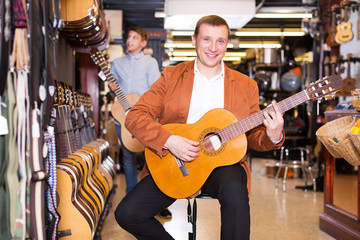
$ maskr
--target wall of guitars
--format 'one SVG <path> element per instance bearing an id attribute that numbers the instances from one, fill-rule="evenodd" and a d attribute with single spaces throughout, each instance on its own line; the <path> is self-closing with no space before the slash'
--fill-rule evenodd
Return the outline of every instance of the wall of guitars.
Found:
<path id="1" fill-rule="evenodd" d="M 360 87 L 360 48 L 358 47 L 360 43 L 360 3 L 355 1 L 344 0 L 340 1 L 330 1 L 324 11 L 324 20 L 327 19 L 327 25 L 323 25 L 327 36 L 325 42 L 323 63 L 324 75 L 337 74 L 341 76 L 344 80 L 345 85 L 342 91 L 342 95 L 350 95 L 353 90 Z"/>
<path id="2" fill-rule="evenodd" d="M 108 212 L 109 202 L 114 192 L 115 163 L 109 152 L 109 142 L 99 137 L 96 131 L 97 119 L 94 109 L 98 108 L 93 102 L 96 95 L 84 90 L 96 89 L 77 80 L 76 67 L 77 56 L 88 53 L 91 47 L 101 49 L 107 45 L 108 37 L 101 1 L 37 1 L 8 0 L 0 2 L 0 78 L 0 216 L 0 239 L 6 240 L 15 239 L 93 239 L 99 237 L 102 223 Z M 91 67 L 96 70 L 95 77 L 86 79 L 88 85 L 91 79 L 98 83 L 97 68 L 95 64 Z M 80 70 L 85 77 L 88 71 L 86 67 Z M 86 59 L 91 62 L 90 56 Z"/>

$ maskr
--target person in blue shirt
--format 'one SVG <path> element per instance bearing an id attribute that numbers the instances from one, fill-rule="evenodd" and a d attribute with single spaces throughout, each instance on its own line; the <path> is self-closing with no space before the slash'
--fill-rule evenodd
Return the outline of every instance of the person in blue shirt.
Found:
<path id="1" fill-rule="evenodd" d="M 151 86 L 160 76 L 159 66 L 156 59 L 147 54 L 144 54 L 143 49 L 147 46 L 148 36 L 144 29 L 138 26 L 130 27 L 126 41 L 127 55 L 114 59 L 111 65 L 110 71 L 117 80 L 119 86 L 125 95 L 134 93 L 140 96 L 145 92 L 150 89 Z M 131 190 L 137 183 L 136 153 L 130 151 L 125 147 L 121 138 L 121 128 L 120 123 L 115 120 L 117 134 L 121 142 L 121 146 L 123 163 L 123 167 L 126 183 L 126 194 L 130 192 Z M 171 212 L 165 209 L 159 213 L 161 217 L 167 218 L 171 217 Z M 109 82 L 109 87 L 111 91 L 115 91 L 116 87 L 116 84 Z"/>

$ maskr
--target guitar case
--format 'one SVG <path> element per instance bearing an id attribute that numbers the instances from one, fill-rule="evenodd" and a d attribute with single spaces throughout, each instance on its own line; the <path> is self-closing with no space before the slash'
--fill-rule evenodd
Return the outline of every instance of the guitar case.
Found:
<path id="1" fill-rule="evenodd" d="M 46 239 L 45 232 L 45 185 L 46 175 L 41 148 L 44 141 L 42 131 L 44 125 L 45 119 L 49 119 L 51 107 L 45 108 L 43 102 L 46 98 L 46 89 L 44 85 L 46 81 L 43 70 L 42 62 L 46 62 L 43 56 L 44 42 L 44 36 L 42 32 L 43 20 L 43 13 L 40 1 L 41 0 L 29 1 L 28 24 L 30 35 L 29 46 L 30 44 L 30 63 L 29 92 L 31 111 L 31 119 L 32 133 L 31 131 L 32 139 L 31 143 L 32 155 L 32 160 L 30 163 L 30 167 L 32 178 L 30 182 L 30 229 L 29 234 L 31 239 L 37 239 L 41 240 Z M 48 1 L 42 1 L 44 8 Z"/>

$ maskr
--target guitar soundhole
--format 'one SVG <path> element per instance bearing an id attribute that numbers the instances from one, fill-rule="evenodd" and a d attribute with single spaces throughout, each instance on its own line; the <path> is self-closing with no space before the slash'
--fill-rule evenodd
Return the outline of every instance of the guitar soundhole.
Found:
<path id="1" fill-rule="evenodd" d="M 213 128 L 208 128 L 202 131 L 200 135 L 198 140 L 200 144 L 201 151 L 205 154 L 209 156 L 214 156 L 219 154 L 225 150 L 226 144 L 221 144 L 221 137 L 216 132 L 220 129 L 216 128 L 212 127 Z"/>

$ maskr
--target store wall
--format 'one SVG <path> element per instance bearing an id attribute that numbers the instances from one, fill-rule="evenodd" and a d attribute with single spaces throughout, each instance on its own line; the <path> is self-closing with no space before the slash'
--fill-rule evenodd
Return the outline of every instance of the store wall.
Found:
<path id="1" fill-rule="evenodd" d="M 360 30 L 359 21 L 360 11 L 350 11 L 350 17 L 348 21 L 352 23 L 352 27 L 351 29 L 354 35 L 353 39 L 352 40 L 347 42 L 340 45 L 340 55 L 342 55 L 345 60 L 347 56 L 350 52 L 351 53 L 353 54 L 353 58 L 357 58 L 359 60 L 352 63 L 350 67 L 351 73 L 350 72 L 351 77 L 356 79 L 355 86 L 356 88 L 360 88 L 360 60 L 359 62 L 360 56 Z M 344 64 L 344 71 L 341 75 L 342 78 L 347 78 L 347 64 Z"/>

